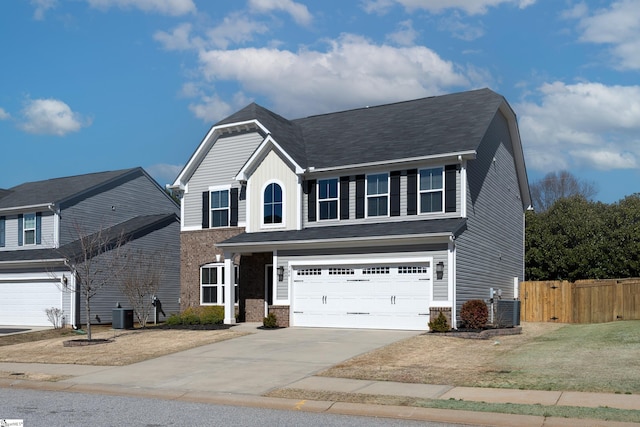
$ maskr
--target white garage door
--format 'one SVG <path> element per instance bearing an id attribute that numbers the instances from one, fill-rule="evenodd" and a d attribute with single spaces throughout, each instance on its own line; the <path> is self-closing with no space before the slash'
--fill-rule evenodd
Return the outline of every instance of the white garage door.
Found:
<path id="1" fill-rule="evenodd" d="M 55 307 L 62 309 L 62 294 L 56 284 L 50 280 L 44 280 L 29 282 L 25 281 L 9 282 L 0 282 L 0 325 L 23 326 L 52 326 L 47 317 L 45 309 Z"/>
<path id="2" fill-rule="evenodd" d="M 389 329 L 427 330 L 432 277 L 431 262 L 423 262 L 398 265 L 372 264 L 320 266 L 296 266 L 293 270 L 293 325 L 298 326 Z"/>

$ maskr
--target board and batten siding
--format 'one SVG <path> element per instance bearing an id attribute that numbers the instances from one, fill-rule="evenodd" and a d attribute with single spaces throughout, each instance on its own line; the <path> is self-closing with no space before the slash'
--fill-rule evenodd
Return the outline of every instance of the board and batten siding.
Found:
<path id="1" fill-rule="evenodd" d="M 319 227 L 333 225 L 344 225 L 355 224 L 365 222 L 388 222 L 414 220 L 437 219 L 456 217 L 461 216 L 461 170 L 456 170 L 456 212 L 428 213 L 419 213 L 415 215 L 407 215 L 407 179 L 406 170 L 402 170 L 400 178 L 400 216 L 383 216 L 364 218 L 356 218 L 356 188 L 355 175 L 350 175 L 349 188 L 349 219 L 337 219 L 309 221 L 308 218 L 309 198 L 308 194 L 303 194 L 302 211 L 303 228 Z M 421 165 L 417 170 L 434 167 L 445 166 L 441 164 Z M 318 180 L 328 178 L 341 178 L 338 176 L 317 177 Z M 392 172 L 387 170 L 383 171 L 378 170 L 370 173 L 387 173 Z M 419 201 L 417 206 L 419 210 Z"/>
<path id="2" fill-rule="evenodd" d="M 251 175 L 247 183 L 247 197 L 250 201 L 251 211 L 247 219 L 247 232 L 277 230 L 295 230 L 298 226 L 298 200 L 299 196 L 298 183 L 298 177 L 281 157 L 272 150 L 266 155 L 264 159 Z M 278 224 L 266 225 L 262 224 L 264 215 L 263 211 L 264 195 L 264 190 L 267 184 L 274 182 L 281 186 L 283 194 L 283 224 Z"/>
<path id="3" fill-rule="evenodd" d="M 465 301 L 472 299 L 489 299 L 490 288 L 502 289 L 502 299 L 513 299 L 513 277 L 523 278 L 524 252 L 524 210 L 519 189 L 518 180 L 507 122 L 502 113 L 497 113 L 480 145 L 476 159 L 468 162 L 467 230 L 456 240 L 457 273 L 456 280 L 456 303 L 458 311 Z"/>
<path id="4" fill-rule="evenodd" d="M 169 213 L 179 215 L 180 211 L 178 206 L 171 200 L 158 185 L 142 173 L 134 177 L 129 176 L 115 182 L 111 186 L 98 189 L 96 193 L 84 196 L 77 200 L 71 200 L 61 205 L 60 236 L 60 244 L 62 245 L 78 239 L 78 226 L 84 235 L 96 232 L 139 216 Z"/>
<path id="5" fill-rule="evenodd" d="M 228 136 L 217 139 L 201 163 L 189 179 L 186 192 L 183 197 L 183 215 L 182 222 L 185 229 L 198 229 L 202 227 L 202 192 L 206 191 L 213 186 L 228 186 L 239 187 L 239 183 L 234 178 L 262 141 L 262 136 L 256 132 L 250 132 L 237 135 Z M 246 200 L 240 196 L 238 208 L 238 218 L 239 224 L 244 224 L 246 220 Z"/>
<path id="6" fill-rule="evenodd" d="M 55 214 L 48 210 L 46 211 L 40 211 L 40 228 L 41 243 L 33 245 L 24 245 L 20 246 L 18 241 L 19 227 L 19 222 L 20 218 L 18 214 L 4 215 L 5 219 L 5 243 L 3 247 L 0 247 L 0 251 L 29 250 L 37 249 L 56 248 L 54 235 L 55 225 Z M 32 211 L 24 213 L 36 213 L 36 211 Z"/>

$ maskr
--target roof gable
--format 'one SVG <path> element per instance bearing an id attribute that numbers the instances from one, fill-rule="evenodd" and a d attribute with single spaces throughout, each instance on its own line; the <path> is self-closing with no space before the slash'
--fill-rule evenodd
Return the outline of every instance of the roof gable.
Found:
<path id="1" fill-rule="evenodd" d="M 117 179 L 124 177 L 128 175 L 135 176 L 145 172 L 140 168 L 120 170 L 96 173 L 38 181 L 21 184 L 10 189 L 8 194 L 0 198 L 0 210 L 25 207 L 42 206 L 50 204 L 58 204 L 73 197 L 78 196 L 105 185 Z"/>

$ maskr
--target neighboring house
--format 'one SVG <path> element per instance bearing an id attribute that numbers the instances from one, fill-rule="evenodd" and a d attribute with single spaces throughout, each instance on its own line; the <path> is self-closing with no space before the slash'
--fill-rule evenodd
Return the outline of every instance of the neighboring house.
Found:
<path id="1" fill-rule="evenodd" d="M 261 321 L 268 311 L 276 313 L 279 324 L 298 326 L 426 330 L 432 312 L 452 310 L 457 314 L 465 300 L 490 298 L 491 287 L 505 299 L 511 299 L 524 271 L 524 212 L 531 202 L 516 115 L 503 97 L 488 89 L 472 91 L 289 120 L 253 103 L 213 126 L 170 188 L 181 195 L 181 307 L 216 304 L 225 306 L 225 322 Z"/>
<path id="2" fill-rule="evenodd" d="M 158 296 L 166 313 L 179 311 L 179 207 L 155 181 L 141 168 L 129 169 L 53 179 L 22 184 L 0 193 L 0 325 L 52 326 L 44 310 L 53 307 L 63 310 L 66 324 L 78 326 L 86 323 L 83 297 L 74 271 L 78 271 L 83 252 L 79 247 L 79 237 L 99 233 L 117 238 L 122 235 L 126 240 L 122 250 L 164 255 L 167 263 Z M 118 302 L 125 308 L 131 306 L 118 289 L 116 277 L 91 300 L 91 323 L 112 323 L 112 310 Z M 97 268 L 103 268 L 103 259 L 98 256 L 93 261 Z"/>

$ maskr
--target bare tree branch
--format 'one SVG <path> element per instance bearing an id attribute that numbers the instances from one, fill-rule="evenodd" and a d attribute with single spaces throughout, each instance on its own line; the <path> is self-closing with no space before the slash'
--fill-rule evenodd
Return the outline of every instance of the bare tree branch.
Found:
<path id="1" fill-rule="evenodd" d="M 582 180 L 565 170 L 557 172 L 550 172 L 543 178 L 533 183 L 530 187 L 533 205 L 536 211 L 541 212 L 548 210 L 557 200 L 574 196 L 581 196 L 590 201 L 596 195 L 598 191 L 595 183 Z"/>

